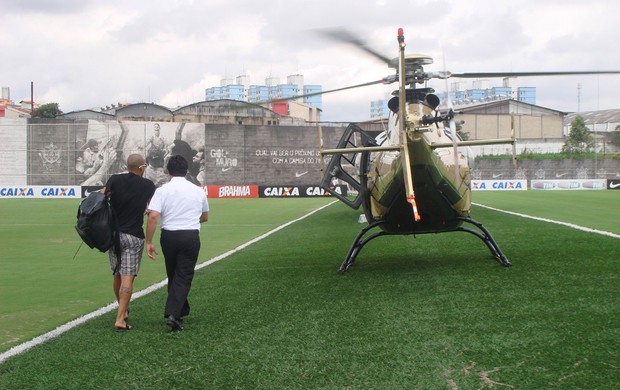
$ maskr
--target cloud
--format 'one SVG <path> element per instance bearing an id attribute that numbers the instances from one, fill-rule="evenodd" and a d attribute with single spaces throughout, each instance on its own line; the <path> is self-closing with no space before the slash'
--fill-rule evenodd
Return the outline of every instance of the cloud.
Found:
<path id="1" fill-rule="evenodd" d="M 57 0 L 53 1 L 43 0 L 22 0 L 3 3 L 2 10 L 5 15 L 10 14 L 19 14 L 23 16 L 27 14 L 42 14 L 47 15 L 70 14 L 79 14 L 90 7 L 92 4 L 96 3 L 96 0 Z"/>
<path id="2" fill-rule="evenodd" d="M 396 30 L 404 27 L 408 53 L 424 53 L 434 57 L 435 63 L 425 69 L 435 71 L 446 69 L 454 72 L 619 69 L 620 55 L 615 38 L 620 35 L 620 27 L 614 17 L 620 12 L 620 4 L 607 0 L 587 3 L 555 0 L 540 2 L 529 0 L 498 5 L 495 1 L 481 0 L 475 4 L 453 0 L 434 1 L 426 0 L 363 0 L 296 2 L 276 0 L 270 2 L 214 0 L 209 2 L 148 0 L 122 1 L 67 0 L 51 2 L 41 1 L 9 1 L 0 16 L 4 34 L 0 47 L 4 64 L 0 69 L 0 85 L 10 87 L 12 100 L 29 99 L 31 80 L 35 85 L 35 99 L 44 102 L 58 102 L 65 112 L 124 102 L 150 101 L 172 107 L 204 100 L 204 88 L 219 85 L 220 79 L 249 74 L 252 84 L 263 84 L 266 77 L 277 76 L 283 81 L 291 74 L 303 73 L 306 84 L 321 84 L 325 90 L 376 80 L 395 72 L 379 60 L 351 46 L 328 39 L 317 33 L 318 29 L 344 27 L 361 37 L 371 46 L 388 57 L 397 56 Z M 538 103 L 559 110 L 576 110 L 577 84 L 581 85 L 581 109 L 618 108 L 617 90 L 620 86 L 620 76 L 571 77 L 564 78 L 520 79 L 519 86 L 537 86 Z M 323 97 L 324 120 L 368 120 L 370 100 L 381 98 L 397 86 L 390 85 L 343 92 Z M 445 82 L 432 82 L 439 92 L 445 88 Z M 500 85 L 502 80 L 493 80 L 492 85 Z"/>

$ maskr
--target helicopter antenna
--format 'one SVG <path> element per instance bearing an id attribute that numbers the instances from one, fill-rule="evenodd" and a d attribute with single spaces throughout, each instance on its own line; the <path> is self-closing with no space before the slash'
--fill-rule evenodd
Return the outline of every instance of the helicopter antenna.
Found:
<path id="1" fill-rule="evenodd" d="M 402 144 L 401 154 L 403 171 L 405 179 L 407 202 L 411 204 L 415 221 L 420 221 L 420 216 L 417 209 L 411 169 L 408 144 L 407 125 L 407 112 L 406 85 L 405 62 L 405 45 L 403 29 L 399 27 L 398 32 L 399 56 L 399 112 L 400 116 L 399 121 L 399 130 L 401 134 Z"/>

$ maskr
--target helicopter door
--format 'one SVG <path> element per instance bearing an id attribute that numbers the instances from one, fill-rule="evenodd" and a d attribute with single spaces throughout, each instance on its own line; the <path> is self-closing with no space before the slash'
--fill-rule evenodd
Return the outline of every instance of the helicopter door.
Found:
<path id="1" fill-rule="evenodd" d="M 332 156 L 323 176 L 321 183 L 321 187 L 346 204 L 353 209 L 358 209 L 363 200 L 363 191 L 360 178 L 360 174 L 364 176 L 367 169 L 360 166 L 362 161 L 360 152 L 353 152 L 349 153 L 337 153 Z M 352 122 L 345 130 L 336 148 L 340 149 L 353 148 L 361 146 L 378 146 L 373 136 L 363 130 Z M 334 183 L 345 182 L 349 187 L 348 194 L 356 193 L 356 197 L 351 199 L 340 194 L 334 190 Z"/>

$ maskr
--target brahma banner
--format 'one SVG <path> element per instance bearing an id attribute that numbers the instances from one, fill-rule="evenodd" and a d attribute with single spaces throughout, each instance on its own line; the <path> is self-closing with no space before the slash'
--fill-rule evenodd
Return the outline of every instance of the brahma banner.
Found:
<path id="1" fill-rule="evenodd" d="M 483 191 L 487 190 L 498 191 L 508 191 L 523 190 L 527 190 L 527 180 L 471 180 L 471 191 Z"/>
<path id="2" fill-rule="evenodd" d="M 206 187 L 207 193 L 209 198 L 258 198 L 258 185 L 210 185 Z"/>

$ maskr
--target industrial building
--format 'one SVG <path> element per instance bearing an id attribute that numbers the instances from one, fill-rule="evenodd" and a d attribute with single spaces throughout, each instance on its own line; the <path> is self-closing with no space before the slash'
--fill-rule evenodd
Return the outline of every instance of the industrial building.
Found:
<path id="1" fill-rule="evenodd" d="M 300 98 L 297 102 L 322 110 L 322 100 L 320 93 L 323 87 L 319 85 L 308 85 L 304 84 L 304 76 L 300 74 L 288 75 L 286 83 L 281 83 L 279 78 L 272 76 L 268 77 L 263 85 L 252 84 L 249 75 L 239 75 L 235 79 L 227 78 L 221 80 L 220 86 L 209 87 L 205 91 L 205 100 L 210 101 L 224 99 L 243 101 L 253 103 L 262 104 L 279 99 L 289 99 L 296 96 L 308 95 L 318 93 L 316 95 Z"/>

